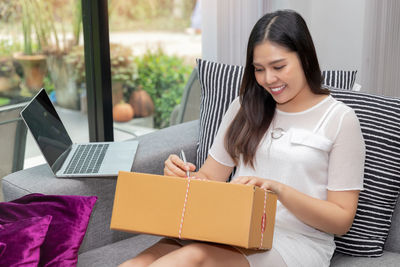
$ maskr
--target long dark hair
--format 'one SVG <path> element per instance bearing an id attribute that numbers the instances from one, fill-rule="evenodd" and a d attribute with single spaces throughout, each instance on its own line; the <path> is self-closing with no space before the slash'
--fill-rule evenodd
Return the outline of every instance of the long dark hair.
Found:
<path id="1" fill-rule="evenodd" d="M 253 28 L 248 41 L 246 63 L 239 95 L 240 97 L 241 107 L 228 129 L 225 138 L 225 146 L 228 152 L 237 165 L 240 154 L 245 164 L 249 164 L 254 167 L 253 160 L 258 146 L 262 138 L 269 127 L 275 112 L 276 102 L 268 92 L 261 86 L 257 83 L 254 72 L 253 60 L 254 48 L 258 45 L 268 41 L 279 45 L 297 53 L 302 65 L 303 70 L 308 84 L 314 94 L 329 94 L 328 90 L 321 88 L 322 79 L 321 72 L 312 38 L 304 20 L 298 13 L 290 10 L 281 10 L 271 13 L 269 13 L 260 18 Z"/>

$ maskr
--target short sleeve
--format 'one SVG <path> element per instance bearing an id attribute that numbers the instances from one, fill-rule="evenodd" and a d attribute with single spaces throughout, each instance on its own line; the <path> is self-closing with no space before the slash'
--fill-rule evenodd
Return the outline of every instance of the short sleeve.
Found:
<path id="1" fill-rule="evenodd" d="M 330 155 L 329 161 L 328 180 L 328 185 L 327 189 L 333 191 L 356 190 L 362 190 L 363 188 L 364 165 L 365 157 L 365 145 L 360 126 L 357 116 L 352 109 L 348 109 L 346 113 L 342 117 L 338 132 L 335 139 Z"/>
<path id="2" fill-rule="evenodd" d="M 238 96 L 230 105 L 223 118 L 220 125 L 213 143 L 209 151 L 209 155 L 218 162 L 226 166 L 232 167 L 236 166 L 233 160 L 229 154 L 226 150 L 225 145 L 225 138 L 226 132 L 231 123 L 235 117 L 240 108 L 240 102 Z"/>

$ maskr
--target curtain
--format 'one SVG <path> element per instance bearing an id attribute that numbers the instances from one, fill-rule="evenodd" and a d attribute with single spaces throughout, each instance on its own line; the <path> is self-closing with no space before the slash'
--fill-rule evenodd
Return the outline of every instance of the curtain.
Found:
<path id="1" fill-rule="evenodd" d="M 245 64 L 247 44 L 249 35 L 252 28 L 259 18 L 269 10 L 268 0 L 202 0 L 202 18 L 203 24 L 202 47 L 202 58 L 228 64 L 241 65 Z"/>
<path id="2" fill-rule="evenodd" d="M 400 82 L 400 1 L 396 0 L 371 0 L 366 2 L 365 13 L 364 43 L 362 60 L 361 79 L 362 90 L 372 93 L 390 96 L 395 96 L 400 97 L 400 90 L 399 86 Z"/>

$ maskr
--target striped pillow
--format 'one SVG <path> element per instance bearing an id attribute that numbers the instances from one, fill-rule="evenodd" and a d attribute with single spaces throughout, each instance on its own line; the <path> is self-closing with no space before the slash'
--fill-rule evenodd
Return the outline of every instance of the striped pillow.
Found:
<path id="1" fill-rule="evenodd" d="M 387 237 L 391 222 L 391 217 L 399 194 L 400 178 L 400 99 L 373 95 L 345 90 L 332 90 L 332 95 L 354 109 L 360 121 L 361 128 L 366 144 L 366 158 L 364 176 L 364 190 L 360 194 L 359 204 L 353 226 L 345 236 L 335 238 L 337 251 L 354 256 L 363 256 L 376 257 L 383 254 L 383 246 Z M 202 88 L 200 110 L 200 130 L 197 154 L 197 166 L 201 166 L 206 158 L 223 116 L 229 105 L 238 94 L 244 67 L 223 64 L 197 59 L 199 79 Z"/>
<path id="2" fill-rule="evenodd" d="M 323 80 L 323 84 L 328 86 L 330 87 L 344 89 L 348 90 L 352 90 L 355 83 L 357 71 L 329 70 L 325 71 L 322 71 Z"/>
<path id="3" fill-rule="evenodd" d="M 400 181 L 400 99 L 348 91 L 333 90 L 331 95 L 353 108 L 359 119 L 363 135 L 366 145 L 366 156 L 364 174 L 364 189 L 360 194 L 357 211 L 354 222 L 349 232 L 343 236 L 335 238 L 337 248 L 336 251 L 346 254 L 356 256 L 362 256 L 377 257 L 383 255 L 383 247 L 387 237 L 391 224 L 392 215 L 399 195 Z"/>
<path id="4" fill-rule="evenodd" d="M 200 127 L 199 140 L 197 150 L 197 157 L 196 166 L 202 166 L 208 154 L 208 151 L 212 144 L 223 116 L 232 101 L 238 96 L 243 72 L 243 67 L 212 62 L 200 59 L 197 59 L 198 75 L 201 88 L 200 117 Z"/>

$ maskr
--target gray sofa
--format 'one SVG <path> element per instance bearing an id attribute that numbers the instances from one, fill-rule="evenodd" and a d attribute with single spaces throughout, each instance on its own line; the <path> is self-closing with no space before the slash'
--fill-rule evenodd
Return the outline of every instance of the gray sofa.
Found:
<path id="1" fill-rule="evenodd" d="M 145 235 L 136 235 L 110 230 L 110 223 L 116 183 L 116 178 L 59 179 L 54 177 L 46 164 L 11 174 L 2 179 L 3 192 L 6 201 L 12 200 L 27 194 L 35 192 L 46 194 L 77 195 L 98 195 L 98 200 L 94 208 L 85 237 L 81 246 L 78 261 L 78 266 L 115 266 L 132 257 L 145 248 L 158 241 L 160 237 Z M 153 133 L 141 136 L 137 138 L 140 142 L 136 158 L 132 168 L 132 171 L 158 174 L 162 174 L 165 160 L 170 153 L 177 153 L 182 149 L 186 152 L 187 160 L 195 163 L 197 142 L 199 130 L 198 121 L 193 121 L 170 127 Z M 333 257 L 331 266 L 399 266 L 400 260 L 400 204 L 397 204 L 393 217 L 393 221 L 385 247 L 385 252 L 382 257 L 372 258 L 353 257 L 337 253 Z"/>

